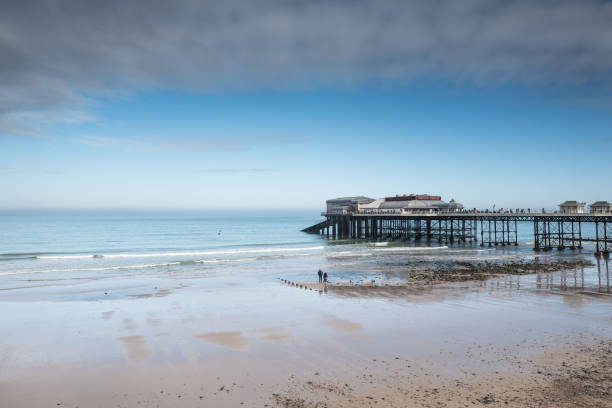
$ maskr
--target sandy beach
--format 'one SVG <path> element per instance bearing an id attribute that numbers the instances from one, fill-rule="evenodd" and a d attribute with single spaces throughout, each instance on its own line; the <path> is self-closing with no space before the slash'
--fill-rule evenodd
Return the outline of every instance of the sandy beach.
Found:
<path id="1" fill-rule="evenodd" d="M 509 265 L 487 266 L 492 276 L 441 280 L 439 276 L 451 276 L 448 265 L 440 267 L 435 281 L 397 284 L 331 282 L 327 285 L 300 281 L 302 275 L 272 271 L 250 275 L 226 273 L 201 276 L 160 275 L 63 282 L 30 282 L 19 288 L 7 288 L 0 292 L 3 319 L 0 352 L 0 400 L 2 407 L 177 407 L 275 406 L 284 407 L 380 407 L 552 406 L 610 407 L 612 384 L 612 298 L 606 288 L 596 287 L 606 269 L 583 257 L 561 263 L 539 261 L 541 270 L 534 274 L 533 263 L 523 263 L 523 273 L 509 275 L 496 273 Z M 460 269 L 481 269 L 463 264 Z"/>
<path id="2" fill-rule="evenodd" d="M 612 84 L 612 0 L 528 0 L 142 1 L 7 0 L 0 3 L 0 408 L 423 408 L 509 407 L 514 408 L 612 408 Z"/>

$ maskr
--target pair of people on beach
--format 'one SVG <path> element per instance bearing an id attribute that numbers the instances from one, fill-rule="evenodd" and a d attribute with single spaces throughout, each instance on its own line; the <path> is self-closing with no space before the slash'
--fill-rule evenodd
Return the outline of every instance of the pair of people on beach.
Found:
<path id="1" fill-rule="evenodd" d="M 325 273 L 320 269 L 319 268 L 318 273 L 319 282 L 327 282 L 327 280 L 328 276 L 326 272 Z"/>

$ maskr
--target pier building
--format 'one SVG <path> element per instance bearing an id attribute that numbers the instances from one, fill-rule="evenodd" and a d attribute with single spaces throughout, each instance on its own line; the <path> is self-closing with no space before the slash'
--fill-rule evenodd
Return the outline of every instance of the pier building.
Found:
<path id="1" fill-rule="evenodd" d="M 585 204 L 583 201 L 583 203 L 576 201 L 566 201 L 563 203 L 559 204 L 559 212 L 563 214 L 580 214 L 584 213 L 584 208 Z"/>
<path id="2" fill-rule="evenodd" d="M 360 210 L 361 213 L 369 214 L 384 213 L 393 213 L 397 214 L 406 213 L 428 213 L 451 212 L 463 211 L 463 205 L 452 199 L 447 203 L 441 200 L 441 196 L 421 195 L 412 195 L 399 195 L 378 199 L 368 204 L 363 205 Z"/>
<path id="3" fill-rule="evenodd" d="M 375 200 L 371 198 L 363 196 L 356 196 L 352 197 L 342 197 L 338 198 L 330 199 L 326 201 L 327 213 L 349 213 L 353 212 L 358 211 L 365 205 L 371 203 Z"/>
<path id="4" fill-rule="evenodd" d="M 599 214 L 612 213 L 612 203 L 610 203 L 606 201 L 598 201 L 591 204 L 590 204 L 589 208 L 589 212 L 592 214 Z"/>

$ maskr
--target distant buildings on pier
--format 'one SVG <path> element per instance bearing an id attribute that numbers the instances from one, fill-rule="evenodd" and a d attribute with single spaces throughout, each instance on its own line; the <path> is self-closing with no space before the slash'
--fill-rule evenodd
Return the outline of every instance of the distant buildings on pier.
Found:
<path id="1" fill-rule="evenodd" d="M 365 196 L 349 197 L 345 197 L 328 200 L 326 201 L 328 214 L 336 213 L 343 214 L 354 212 L 369 214 L 378 213 L 422 213 L 453 212 L 463 211 L 463 205 L 452 199 L 448 202 L 442 201 L 441 196 L 421 195 L 409 194 L 411 195 L 399 195 L 377 199 L 376 200 Z"/>
<path id="2" fill-rule="evenodd" d="M 560 204 L 559 205 L 559 212 L 563 214 L 579 214 L 584 213 L 585 202 L 581 202 L 583 203 L 576 201 L 572 200 L 570 201 L 566 201 Z"/>
<path id="3" fill-rule="evenodd" d="M 585 207 L 586 203 L 572 200 L 570 201 L 566 201 L 560 204 L 559 205 L 559 213 L 566 214 L 580 214 L 585 213 Z M 593 214 L 608 213 L 612 213 L 612 204 L 606 201 L 597 201 L 589 205 L 589 213 Z"/>
<path id="4" fill-rule="evenodd" d="M 589 207 L 590 213 L 612 213 L 612 203 L 610 203 L 606 201 L 599 201 L 592 203 Z"/>
<path id="5" fill-rule="evenodd" d="M 343 197 L 332 199 L 326 201 L 326 214 L 335 214 L 361 213 L 366 214 L 406 214 L 464 212 L 464 206 L 452 199 L 448 202 L 443 201 L 441 196 L 434 196 L 425 194 L 419 195 L 411 194 L 409 195 L 399 195 L 375 199 L 365 196 Z M 558 213 L 565 214 L 580 214 L 585 213 L 586 203 L 573 200 L 560 203 Z M 607 214 L 612 213 L 612 204 L 607 201 L 596 201 L 588 206 L 588 212 L 592 214 Z M 522 213 L 526 211 L 516 209 L 516 213 Z M 532 211 L 528 208 L 527 213 Z M 513 210 L 506 210 L 507 213 Z M 544 208 L 541 213 L 545 213 Z"/>
<path id="6" fill-rule="evenodd" d="M 372 198 L 361 196 L 356 196 L 354 197 L 343 197 L 332 199 L 326 200 L 327 213 L 348 213 L 355 212 L 359 211 L 362 206 L 370 203 L 376 200 Z"/>

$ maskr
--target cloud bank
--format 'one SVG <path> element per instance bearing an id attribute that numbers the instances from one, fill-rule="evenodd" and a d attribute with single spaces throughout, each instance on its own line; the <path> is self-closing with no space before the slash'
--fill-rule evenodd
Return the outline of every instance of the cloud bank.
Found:
<path id="1" fill-rule="evenodd" d="M 6 0 L 0 6 L 0 135 L 37 134 L 45 124 L 59 122 L 76 123 L 93 120 L 87 113 L 88 104 L 97 98 L 133 90 L 164 89 L 210 92 L 258 88 L 291 89 L 321 86 L 354 86 L 370 81 L 404 83 L 423 78 L 474 82 L 485 85 L 510 84 L 577 84 L 586 82 L 610 86 L 612 67 L 612 2 L 598 0 L 513 1 L 505 0 L 455 0 L 269 1 L 109 1 L 99 2 Z"/>

